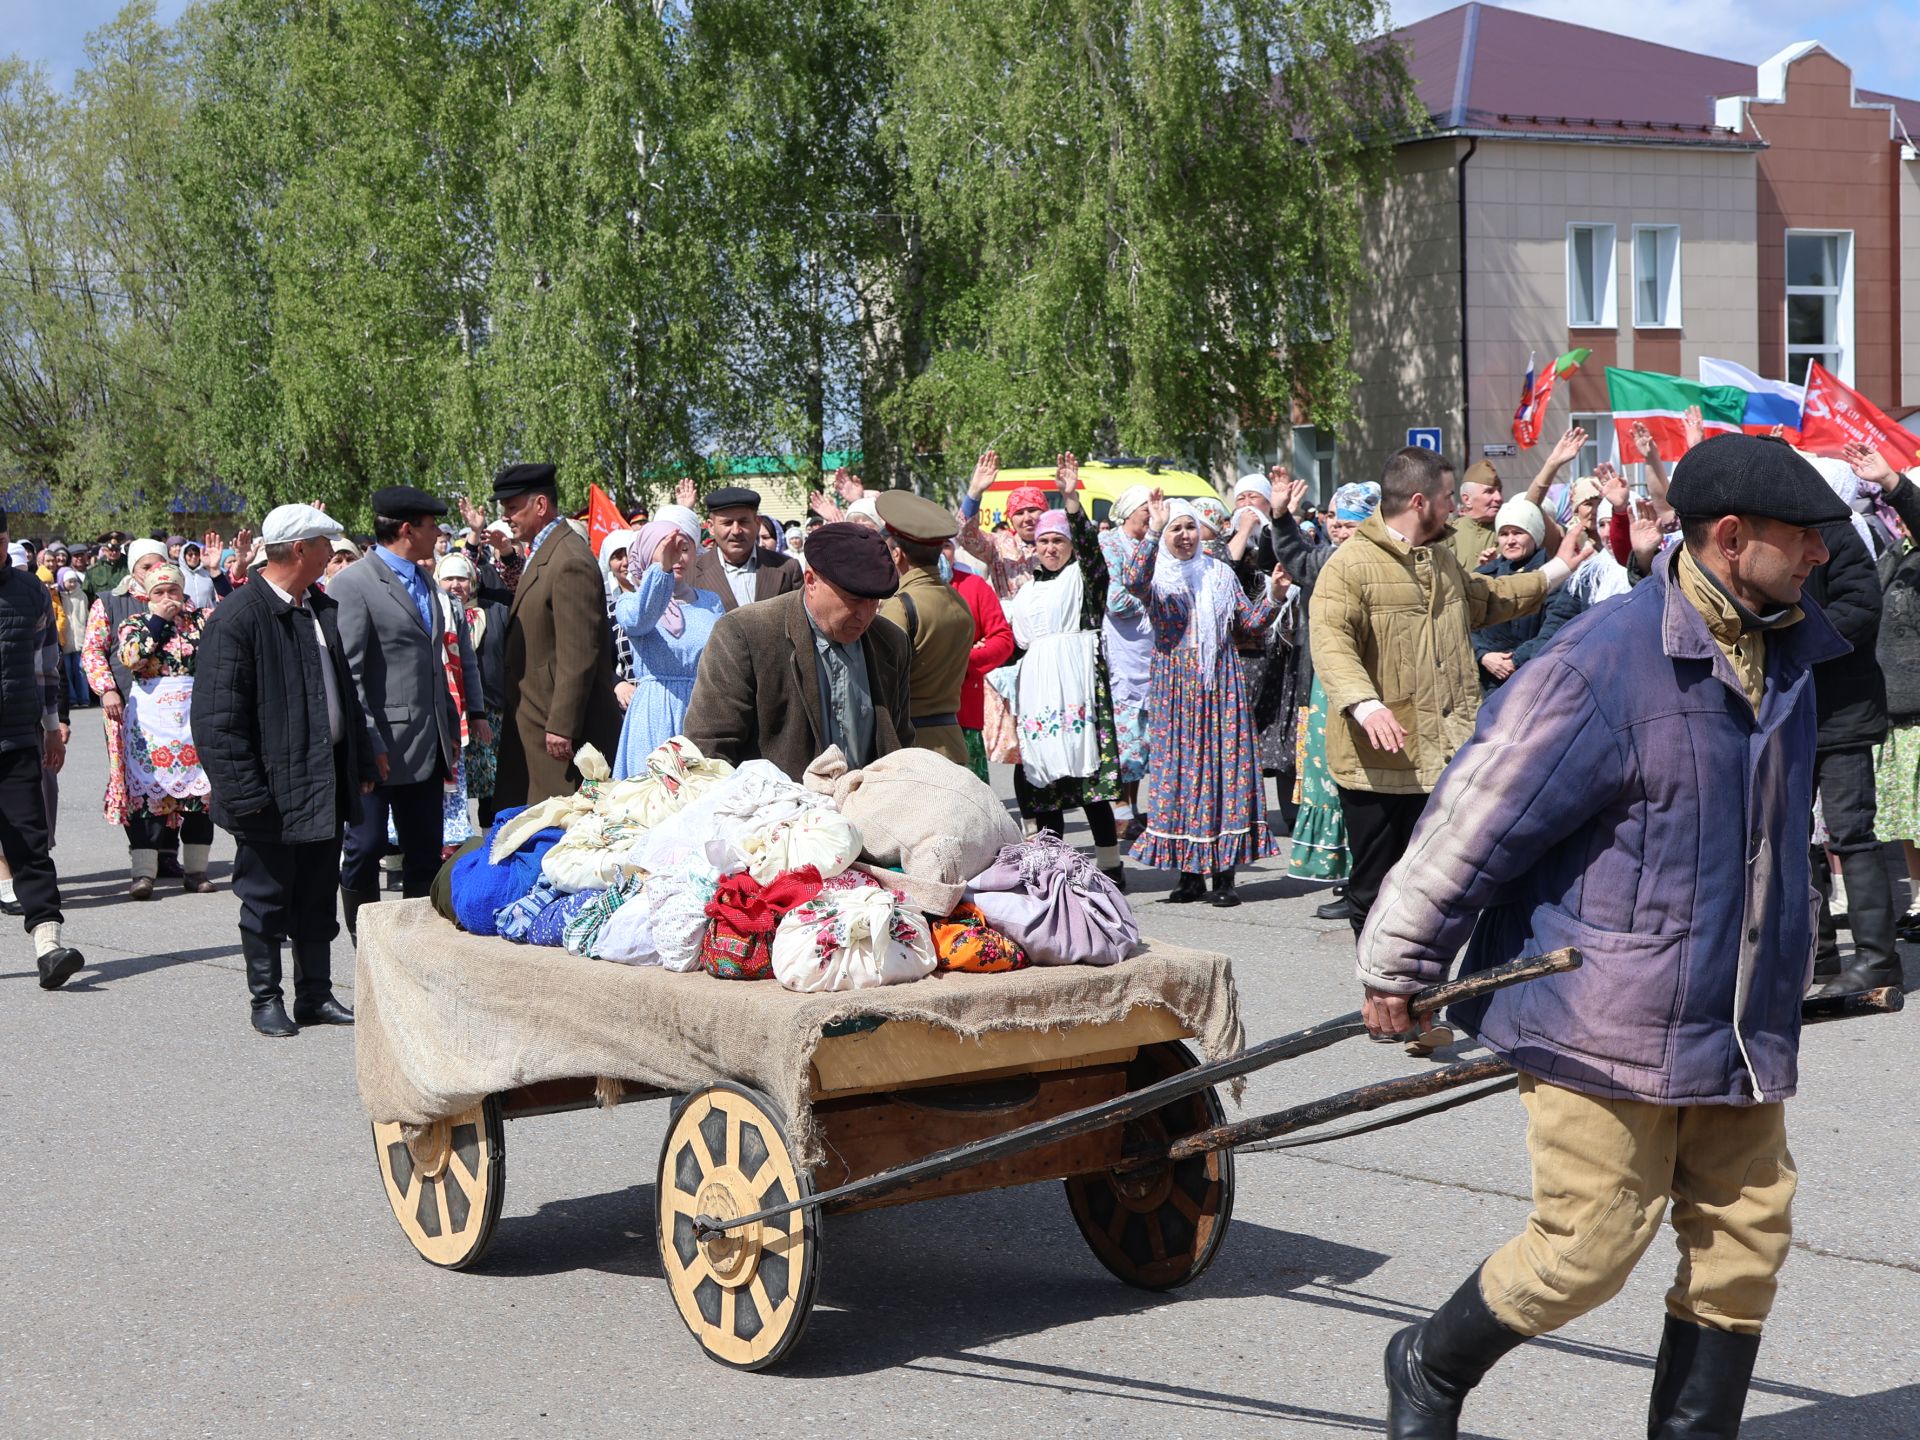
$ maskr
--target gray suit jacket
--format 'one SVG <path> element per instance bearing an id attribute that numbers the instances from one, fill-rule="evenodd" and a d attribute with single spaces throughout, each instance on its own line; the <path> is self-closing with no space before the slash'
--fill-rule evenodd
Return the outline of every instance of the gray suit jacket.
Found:
<path id="1" fill-rule="evenodd" d="M 455 773 L 459 757 L 459 723 L 446 677 L 441 636 L 426 629 L 406 587 L 381 558 L 371 552 L 333 576 L 325 591 L 337 604 L 342 645 L 365 713 L 372 751 L 389 757 L 388 784 L 418 783 Z M 485 713 L 482 681 L 463 615 L 455 614 L 467 714 L 475 717 Z M 436 586 L 434 593 L 436 607 L 442 601 Z"/>

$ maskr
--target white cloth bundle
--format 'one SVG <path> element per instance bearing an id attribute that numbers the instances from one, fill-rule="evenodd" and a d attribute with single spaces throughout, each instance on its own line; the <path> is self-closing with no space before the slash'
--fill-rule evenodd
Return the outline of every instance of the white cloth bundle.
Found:
<path id="1" fill-rule="evenodd" d="M 655 965 L 661 962 L 653 937 L 653 911 L 643 892 L 627 900 L 606 923 L 591 951 L 592 958 L 634 965 Z"/>
<path id="2" fill-rule="evenodd" d="M 806 993 L 853 990 L 916 981 L 933 972 L 937 962 L 930 933 L 923 916 L 905 907 L 890 890 L 876 885 L 829 889 L 785 915 L 778 926 L 770 949 L 774 975 L 786 989 Z"/>
<path id="3" fill-rule="evenodd" d="M 596 808 L 605 818 L 647 829 L 656 827 L 734 773 L 734 767 L 724 760 L 707 759 L 692 741 L 676 735 L 650 752 L 643 773 L 603 787 Z"/>
<path id="4" fill-rule="evenodd" d="M 694 855 L 673 871 L 655 874 L 646 882 L 641 902 L 648 911 L 648 937 L 662 967 L 682 973 L 697 968 L 700 946 L 708 921 L 704 908 L 714 895 L 720 876 L 712 867 Z M 630 906 L 618 913 L 608 927 L 613 932 Z M 630 940 L 635 939 L 624 926 L 618 933 Z"/>
<path id="5" fill-rule="evenodd" d="M 597 748 L 589 744 L 579 748 L 574 762 L 582 777 L 582 786 L 572 795 L 555 796 L 527 807 L 518 815 L 501 825 L 489 850 L 489 860 L 498 865 L 541 829 L 557 827 L 566 829 L 595 810 L 601 786 L 611 777 L 610 767 Z"/>
<path id="6" fill-rule="evenodd" d="M 758 827 L 728 846 L 740 859 L 741 865 L 759 884 L 768 885 L 782 873 L 812 866 L 824 880 L 842 874 L 861 852 L 862 840 L 853 824 L 828 805 L 820 804 L 766 826 Z M 730 867 L 715 865 L 725 873 Z"/>
<path id="7" fill-rule="evenodd" d="M 596 812 L 576 819 L 542 859 L 542 874 L 562 892 L 607 889 L 622 879 L 647 873 L 633 858 L 633 848 L 644 833 L 630 824 L 612 823 Z"/>

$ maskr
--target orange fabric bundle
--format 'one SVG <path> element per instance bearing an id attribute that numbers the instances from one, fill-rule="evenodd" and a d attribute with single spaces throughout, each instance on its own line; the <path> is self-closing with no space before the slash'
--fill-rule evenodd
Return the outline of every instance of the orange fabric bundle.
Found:
<path id="1" fill-rule="evenodd" d="M 939 969 L 978 973 L 1002 973 L 1027 967 L 1030 962 L 1021 947 L 1009 937 L 991 927 L 980 910 L 970 902 L 961 902 L 948 917 L 932 922 L 931 928 Z"/>

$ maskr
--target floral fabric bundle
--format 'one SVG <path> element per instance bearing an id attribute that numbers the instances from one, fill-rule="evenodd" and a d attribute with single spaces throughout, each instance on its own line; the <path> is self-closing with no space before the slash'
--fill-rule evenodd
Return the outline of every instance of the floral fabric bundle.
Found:
<path id="1" fill-rule="evenodd" d="M 937 964 L 926 921 L 894 892 L 878 884 L 841 885 L 854 877 L 850 874 L 828 883 L 816 898 L 792 910 L 780 924 L 772 944 L 772 971 L 785 988 L 805 993 L 852 990 L 915 981 L 933 972 Z"/>
<path id="2" fill-rule="evenodd" d="M 1003 973 L 1027 967 L 1030 962 L 1018 943 L 991 927 L 978 907 L 970 902 L 963 902 L 946 918 L 932 922 L 931 935 L 940 969 L 973 973 Z"/>
<path id="3" fill-rule="evenodd" d="M 780 876 L 765 886 L 744 872 L 722 878 L 704 910 L 710 922 L 702 942 L 699 968 L 724 979 L 762 979 L 772 977 L 771 940 L 782 918 L 796 907 L 819 896 L 822 882 L 818 872 L 808 868 Z"/>

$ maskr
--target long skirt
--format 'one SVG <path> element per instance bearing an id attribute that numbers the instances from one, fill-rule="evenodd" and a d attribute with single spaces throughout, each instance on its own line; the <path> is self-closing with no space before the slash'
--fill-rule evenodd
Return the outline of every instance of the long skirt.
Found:
<path id="1" fill-rule="evenodd" d="M 1154 868 L 1209 875 L 1277 853 L 1277 846 L 1266 825 L 1263 786 L 1256 756 L 1255 739 L 1236 654 L 1222 650 L 1209 688 L 1191 651 L 1156 652 L 1152 662 L 1151 747 L 1155 762 L 1147 786 L 1147 827 L 1129 852 L 1136 862 Z"/>
<path id="2" fill-rule="evenodd" d="M 1876 752 L 1876 837 L 1882 841 L 1920 841 L 1920 725 L 1895 724 Z"/>
<path id="3" fill-rule="evenodd" d="M 473 799 L 486 799 L 492 796 L 498 764 L 498 749 L 504 717 L 498 710 L 488 709 L 484 715 L 493 738 L 484 745 L 470 735 L 464 754 L 468 793 Z"/>
<path id="4" fill-rule="evenodd" d="M 1119 792 L 1119 754 L 1107 664 L 1103 655 L 1096 655 L 1094 667 L 1095 678 L 1094 709 L 1098 759 L 1094 774 L 1083 777 L 1067 777 L 1048 784 L 1032 786 L 1027 802 L 1030 807 L 1027 814 L 1075 809 L 1087 804 L 1117 799 Z"/>
<path id="5" fill-rule="evenodd" d="M 1343 809 L 1327 764 L 1325 740 L 1327 696 L 1317 677 L 1311 690 L 1311 704 L 1299 728 L 1296 800 L 1300 803 L 1294 825 L 1289 871 L 1297 877 L 1339 880 L 1348 876 L 1350 862 Z"/>

